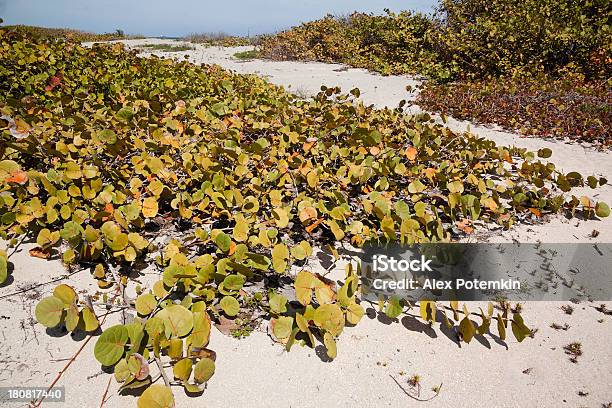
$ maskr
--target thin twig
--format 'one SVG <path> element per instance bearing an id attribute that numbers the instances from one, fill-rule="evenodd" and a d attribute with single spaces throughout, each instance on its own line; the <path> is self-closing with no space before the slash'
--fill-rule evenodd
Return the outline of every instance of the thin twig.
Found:
<path id="1" fill-rule="evenodd" d="M 433 399 L 439 395 L 442 387 L 442 382 L 440 385 L 437 389 L 436 393 L 431 397 L 427 399 L 422 399 L 415 396 L 410 393 L 391 375 L 389 375 L 398 386 L 406 395 L 415 400 L 420 402 L 424 402 L 429 401 Z"/>
<path id="2" fill-rule="evenodd" d="M 106 398 L 108 393 L 112 378 L 112 376 L 109 376 L 109 379 L 104 393 L 101 401 L 100 408 L 104 408 L 103 407 L 106 401 Z"/>
<path id="3" fill-rule="evenodd" d="M 93 338 L 93 334 L 90 334 L 76 353 L 72 356 L 68 362 L 64 367 L 58 374 L 54 380 L 47 389 L 45 394 L 49 394 L 49 391 L 55 386 L 62 376 L 76 359 L 81 352 L 92 338 Z M 42 396 L 39 400 L 32 400 L 29 405 L 30 408 L 34 408 L 39 407 L 42 403 L 46 397 Z M 108 314 L 108 313 L 103 316 L 102 322 L 100 322 L 100 327 L 104 323 Z"/>
<path id="4" fill-rule="evenodd" d="M 164 369 L 163 368 L 161 361 L 159 358 L 160 357 L 155 356 L 154 359 L 160 371 L 160 373 L 163 379 L 166 386 L 169 387 L 170 387 L 170 382 Z"/>
<path id="5" fill-rule="evenodd" d="M 122 282 L 118 272 L 118 269 L 114 268 L 113 266 L 109 264 L 109 268 L 112 274 L 115 281 L 119 288 L 121 300 L 123 306 L 127 305 L 127 304 L 125 296 L 125 288 Z M 121 309 L 121 320 L 122 324 L 126 324 L 126 318 L 125 309 Z"/>
<path id="6" fill-rule="evenodd" d="M 15 254 L 21 245 L 28 236 L 28 234 L 24 234 L 19 241 L 13 248 L 13 249 L 10 254 L 6 255 L 9 260 L 11 256 Z"/>
<path id="7" fill-rule="evenodd" d="M 81 268 L 68 274 L 61 276 L 63 277 L 56 278 L 52 280 L 34 285 L 24 289 L 0 296 L 0 299 L 2 299 L 21 294 L 30 291 L 39 287 L 47 285 L 63 280 L 67 279 L 73 275 L 89 268 Z"/>

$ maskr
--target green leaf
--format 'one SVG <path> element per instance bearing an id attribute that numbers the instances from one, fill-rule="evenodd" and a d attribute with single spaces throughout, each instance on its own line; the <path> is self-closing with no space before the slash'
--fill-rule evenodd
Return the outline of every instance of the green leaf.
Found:
<path id="1" fill-rule="evenodd" d="M 548 148 L 543 148 L 538 150 L 538 156 L 541 158 L 550 158 L 552 154 L 552 150 Z"/>
<path id="2" fill-rule="evenodd" d="M 214 104 L 210 107 L 210 110 L 219 116 L 222 116 L 226 114 L 229 110 L 227 106 L 223 103 L 219 102 Z"/>
<path id="3" fill-rule="evenodd" d="M 102 141 L 108 144 L 114 144 L 117 142 L 117 138 L 116 134 L 113 130 L 109 129 L 105 129 L 98 133 L 98 138 Z"/>
<path id="4" fill-rule="evenodd" d="M 269 296 L 269 300 L 270 312 L 275 314 L 279 314 L 287 312 L 287 299 L 285 296 L 278 294 L 274 292 L 270 292 Z"/>
<path id="5" fill-rule="evenodd" d="M 51 328 L 57 326 L 61 322 L 65 306 L 64 302 L 60 299 L 54 296 L 50 296 L 42 299 L 37 305 L 35 310 L 35 314 L 37 321 L 46 327 Z"/>
<path id="6" fill-rule="evenodd" d="M 610 213 L 610 209 L 608 205 L 604 202 L 598 202 L 595 207 L 595 211 L 597 216 L 601 218 L 609 217 Z"/>
<path id="7" fill-rule="evenodd" d="M 124 382 L 129 378 L 131 374 L 130 370 L 128 366 L 127 359 L 123 358 L 115 365 L 114 370 L 114 376 L 116 381 L 119 382 Z"/>
<path id="8" fill-rule="evenodd" d="M 235 241 L 239 242 L 243 242 L 247 240 L 248 239 L 249 229 L 249 224 L 243 219 L 239 219 L 241 220 L 237 220 L 236 224 L 233 229 L 233 233 L 232 235 Z"/>
<path id="9" fill-rule="evenodd" d="M 506 330 L 504 322 L 503 324 L 503 319 L 501 315 L 498 312 L 497 319 L 497 325 L 499 336 L 502 341 L 504 341 L 506 337 Z"/>
<path id="10" fill-rule="evenodd" d="M 313 319 L 316 325 L 335 336 L 338 336 L 342 331 L 344 327 L 344 315 L 338 305 L 334 304 L 325 304 L 320 306 L 315 310 Z"/>
<path id="11" fill-rule="evenodd" d="M 224 252 L 228 252 L 230 248 L 231 244 L 231 237 L 223 232 L 220 232 L 215 238 L 215 244 Z"/>
<path id="12" fill-rule="evenodd" d="M 63 228 L 60 232 L 61 237 L 66 240 L 73 240 L 71 239 L 81 238 L 82 234 L 83 234 L 84 230 L 81 225 L 73 221 L 70 221 L 65 223 Z"/>
<path id="13" fill-rule="evenodd" d="M 6 258 L 4 255 L 0 255 L 0 284 L 4 283 L 7 279 L 8 277 L 8 263 Z"/>
<path id="14" fill-rule="evenodd" d="M 175 403 L 174 398 L 170 388 L 160 384 L 153 384 L 147 388 L 139 398 L 137 404 L 138 408 L 175 408 Z"/>
<path id="15" fill-rule="evenodd" d="M 293 246 L 291 249 L 291 254 L 295 259 L 302 260 L 306 258 L 311 255 L 312 255 L 312 248 L 310 244 L 306 241 L 302 241 L 297 245 Z"/>
<path id="16" fill-rule="evenodd" d="M 459 327 L 459 331 L 462 335 L 463 339 L 466 343 L 470 343 L 473 337 L 476 333 L 476 329 L 474 326 L 473 321 L 469 320 L 468 316 L 465 316 L 461 321 Z"/>
<path id="17" fill-rule="evenodd" d="M 87 332 L 93 332 L 97 330 L 99 326 L 99 322 L 93 310 L 88 307 L 84 307 L 81 312 L 81 316 L 84 326 L 84 330 Z"/>
<path id="18" fill-rule="evenodd" d="M 136 311 L 141 315 L 146 316 L 150 314 L 156 308 L 157 304 L 157 300 L 153 294 L 144 294 L 139 296 L 136 300 L 135 305 Z"/>
<path id="19" fill-rule="evenodd" d="M 327 354 L 330 359 L 335 359 L 337 355 L 337 347 L 336 342 L 334 338 L 330 333 L 326 332 L 325 331 L 324 338 L 324 344 L 327 350 Z"/>
<path id="20" fill-rule="evenodd" d="M 346 318 L 349 323 L 353 325 L 354 325 L 358 324 L 361 319 L 365 313 L 365 312 L 363 308 L 360 304 L 355 303 L 351 303 L 347 308 L 346 313 Z"/>
<path id="21" fill-rule="evenodd" d="M 79 322 L 80 318 L 80 314 L 78 309 L 75 304 L 71 304 L 67 309 L 67 311 L 65 321 L 66 329 L 71 332 L 75 330 Z"/>
<path id="22" fill-rule="evenodd" d="M 287 262 L 286 261 L 289 256 L 289 251 L 285 244 L 276 244 L 272 251 L 272 261 L 274 269 L 278 273 L 282 273 L 286 270 L 287 266 Z"/>
<path id="23" fill-rule="evenodd" d="M 231 296 L 224 296 L 220 302 L 220 306 L 224 313 L 230 317 L 233 317 L 239 314 L 240 308 L 239 301 L 238 303 L 237 299 Z"/>
<path id="24" fill-rule="evenodd" d="M 53 296 L 59 299 L 67 306 L 72 304 L 77 298 L 77 294 L 73 288 L 65 284 L 60 284 L 55 288 L 53 292 Z"/>
<path id="25" fill-rule="evenodd" d="M 95 358 L 104 366 L 112 366 L 116 363 L 123 357 L 128 340 L 129 337 L 127 328 L 123 325 L 115 325 L 103 331 L 103 332 L 96 342 L 94 349 Z"/>
<path id="26" fill-rule="evenodd" d="M 272 323 L 273 331 L 274 335 L 279 339 L 286 339 L 291 335 L 293 323 L 293 318 L 288 316 L 282 316 L 272 320 L 271 325 Z"/>
<path id="27" fill-rule="evenodd" d="M 169 338 L 186 336 L 193 329 L 193 313 L 181 305 L 172 305 L 163 309 L 155 315 L 163 322 L 166 335 Z"/>
<path id="28" fill-rule="evenodd" d="M 229 275 L 224 279 L 223 283 L 223 287 L 226 289 L 236 291 L 240 290 L 243 286 L 246 280 L 246 278 L 242 275 Z"/>
<path id="29" fill-rule="evenodd" d="M 206 311 L 202 312 L 193 312 L 193 321 L 194 323 L 193 330 L 189 337 L 192 346 L 200 348 L 206 346 L 209 342 L 211 327 L 211 321 Z"/>
<path id="30" fill-rule="evenodd" d="M 203 358 L 195 364 L 194 371 L 194 378 L 195 382 L 199 384 L 207 382 L 214 374 L 215 370 L 215 363 L 212 359 L 208 358 Z"/>
<path id="31" fill-rule="evenodd" d="M 417 179 L 413 181 L 408 185 L 408 190 L 411 194 L 415 194 L 423 192 L 426 188 L 426 186 L 419 180 Z"/>
<path id="32" fill-rule="evenodd" d="M 518 313 L 514 313 L 511 323 L 511 328 L 514 335 L 518 342 L 522 342 L 525 338 L 531 334 L 531 330 L 525 325 L 522 316 Z"/>
<path id="33" fill-rule="evenodd" d="M 403 311 L 403 307 L 400 302 L 400 301 L 397 297 L 393 297 L 388 300 L 387 305 L 385 309 L 385 313 L 389 318 L 394 319 L 398 317 Z"/>
<path id="34" fill-rule="evenodd" d="M 192 364 L 193 366 L 192 360 L 188 358 L 185 358 L 180 360 L 174 365 L 173 369 L 173 373 L 174 377 L 184 382 L 188 381 L 192 371 Z"/>
<path id="35" fill-rule="evenodd" d="M 129 107 L 123 107 L 117 112 L 116 116 L 120 119 L 125 120 L 123 121 L 128 121 L 132 119 L 134 115 L 134 111 Z"/>

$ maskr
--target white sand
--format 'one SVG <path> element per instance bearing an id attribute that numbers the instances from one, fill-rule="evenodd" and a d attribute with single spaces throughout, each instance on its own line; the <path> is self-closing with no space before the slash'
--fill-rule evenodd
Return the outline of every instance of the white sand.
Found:
<path id="1" fill-rule="evenodd" d="M 418 320 L 407 318 L 390 324 L 366 317 L 355 327 L 345 329 L 339 340 L 337 360 L 324 363 L 322 347 L 315 350 L 296 346 L 287 354 L 263 332 L 256 332 L 246 339 L 234 340 L 213 329 L 210 347 L 217 352 L 217 369 L 204 394 L 197 398 L 188 398 L 180 388 L 174 387 L 178 407 L 344 407 L 352 405 L 370 407 L 405 407 L 419 404 L 403 393 L 390 376 L 395 377 L 407 389 L 407 377 L 418 373 L 422 379 L 422 398 L 432 395 L 430 388 L 443 382 L 441 395 L 422 406 L 485 407 L 597 407 L 612 401 L 612 348 L 610 344 L 612 319 L 594 310 L 592 302 L 577 304 L 572 315 L 564 314 L 558 302 L 529 302 L 523 314 L 528 325 L 539 329 L 535 337 L 519 344 L 511 338 L 507 349 L 490 337 L 459 346 L 440 330 L 438 322 L 431 331 Z M 0 373 L 0 385 L 47 386 L 83 342 L 70 339 L 69 335 L 54 338 L 32 320 L 36 290 L 4 298 L 25 285 L 44 281 L 67 274 L 58 261 L 49 262 L 30 257 L 26 251 L 33 246 L 29 244 L 10 258 L 15 266 L 14 283 L 0 288 L 0 362 L 4 368 Z M 231 56 L 245 47 L 228 49 L 197 46 L 197 50 L 184 53 L 197 62 L 215 63 L 238 72 L 266 75 L 271 81 L 307 95 L 317 92 L 321 85 L 340 86 L 346 91 L 359 86 L 364 101 L 379 106 L 395 106 L 399 100 L 410 97 L 404 88 L 415 81 L 407 77 L 382 77 L 356 68 L 338 72 L 340 65 L 295 62 L 237 61 Z M 576 145 L 521 138 L 516 135 L 482 127 L 472 127 L 473 132 L 496 141 L 534 149 L 549 146 L 553 151 L 552 161 L 566 171 L 576 170 L 588 174 L 604 175 L 612 180 L 612 162 L 609 155 Z M 557 216 L 551 223 L 534 226 L 521 226 L 495 239 L 507 241 L 514 236 L 521 241 L 568 242 L 612 242 L 612 221 L 565 221 Z M 100 367 L 93 357 L 94 338 L 58 383 L 67 390 L 67 403 L 45 406 L 98 407 L 110 376 L 100 373 Z M 135 396 L 117 396 L 117 384 L 112 379 L 107 407 L 135 406 Z M 572 341 L 581 341 L 584 354 L 577 364 L 570 363 L 562 348 Z M 82 289 L 94 290 L 88 271 L 73 275 L 69 283 Z M 599 200 L 612 201 L 612 187 L 608 185 L 595 191 Z M 557 331 L 549 327 L 552 322 L 571 325 L 567 331 Z M 455 130 L 465 130 L 466 123 L 452 121 L 448 124 Z M 169 40 L 133 40 L 131 45 Z M 48 294 L 56 284 L 39 288 L 43 295 Z M 594 228 L 601 232 L 595 240 L 587 237 Z M 309 262 L 313 269 L 321 268 L 316 258 Z M 109 317 L 106 324 L 119 320 L 116 314 Z M 155 275 L 146 275 L 142 280 L 150 281 Z M 578 396 L 579 391 L 587 392 L 588 396 Z M 333 272 L 341 273 L 342 264 Z"/>

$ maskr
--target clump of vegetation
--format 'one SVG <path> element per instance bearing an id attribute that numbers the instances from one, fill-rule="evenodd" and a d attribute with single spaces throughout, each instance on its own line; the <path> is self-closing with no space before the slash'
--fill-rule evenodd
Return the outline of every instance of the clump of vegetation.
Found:
<path id="1" fill-rule="evenodd" d="M 251 38 L 230 35 L 222 32 L 216 33 L 192 33 L 183 38 L 186 41 L 214 46 L 232 47 L 253 45 L 255 39 Z"/>
<path id="2" fill-rule="evenodd" d="M 194 50 L 195 48 L 187 44 L 144 44 L 136 46 L 140 50 L 151 52 L 159 51 L 160 52 L 180 52 Z"/>
<path id="3" fill-rule="evenodd" d="M 604 314 L 605 315 L 612 315 L 612 310 L 608 309 L 606 305 L 602 303 L 600 306 L 595 307 L 596 310 Z"/>
<path id="4" fill-rule="evenodd" d="M 518 2 L 503 0 L 442 0 L 436 14 L 430 17 L 417 13 L 403 12 L 398 14 L 387 11 L 387 15 L 379 16 L 361 13 L 354 13 L 346 17 L 329 16 L 262 39 L 262 54 L 274 59 L 306 59 L 343 63 L 387 74 L 396 73 L 418 73 L 440 80 L 523 74 L 557 73 L 562 69 L 583 74 L 589 78 L 609 79 L 611 61 L 610 27 L 607 22 L 610 11 L 606 0 L 598 0 L 580 3 L 569 0 L 529 0 Z"/>
<path id="5" fill-rule="evenodd" d="M 424 15 L 405 12 L 398 14 L 388 11 L 386 16 L 377 16 L 356 12 L 348 16 L 336 17 L 329 15 L 320 20 L 309 22 L 272 36 L 263 36 L 260 43 L 261 53 L 265 57 L 277 60 L 310 60 L 326 62 L 338 62 L 387 74 L 420 73 L 436 70 L 435 52 L 427 34 L 433 28 L 433 22 Z"/>
<path id="6" fill-rule="evenodd" d="M 329 16 L 262 39 L 261 54 L 267 58 L 283 60 L 311 60 L 342 63 L 386 74 L 420 74 L 430 79 L 417 101 L 422 108 L 484 123 L 496 123 L 507 129 L 518 130 L 523 134 L 577 140 L 604 146 L 610 146 L 612 115 L 609 79 L 612 73 L 612 45 L 609 21 L 610 13 L 608 2 L 603 0 L 585 2 L 546 0 L 509 1 L 505 0 L 441 0 L 436 14 L 429 16 L 407 12 L 391 13 L 381 16 L 359 13 L 344 17 Z"/>
<path id="7" fill-rule="evenodd" d="M 240 60 L 246 60 L 258 58 L 261 54 L 256 50 L 247 50 L 249 51 L 238 52 L 234 54 L 234 57 Z"/>
<path id="8" fill-rule="evenodd" d="M 22 25 L 16 25 L 12 26 L 4 26 L 2 29 L 14 31 L 31 36 L 32 38 L 43 39 L 63 39 L 76 42 L 99 42 L 126 39 L 131 38 L 129 39 L 140 38 L 137 36 L 129 36 L 119 29 L 112 33 L 97 34 L 78 30 L 63 28 L 52 28 L 32 26 Z"/>
<path id="9" fill-rule="evenodd" d="M 571 305 L 567 304 L 568 305 L 562 305 L 561 308 L 565 314 L 571 315 L 574 311 L 574 309 Z"/>
<path id="10" fill-rule="evenodd" d="M 544 160 L 553 154 L 548 148 L 535 152 L 501 146 L 468 134 L 455 134 L 426 115 L 408 116 L 400 108 L 379 110 L 356 101 L 358 88 L 343 96 L 337 88 L 325 88 L 313 99 L 303 100 L 255 76 L 243 76 L 214 67 L 140 56 L 126 51 L 121 43 L 84 48 L 72 42 L 35 40 L 12 31 L 0 30 L 0 236 L 14 245 L 24 236 L 37 242 L 35 257 L 57 251 L 65 264 L 89 266 L 101 289 L 115 288 L 101 297 L 106 308 L 125 312 L 121 323 L 104 329 L 95 344 L 94 355 L 102 366 L 114 367 L 114 375 L 123 388 L 146 388 L 139 399 L 139 406 L 173 406 L 172 385 L 182 386 L 190 393 L 201 393 L 215 371 L 216 353 L 207 348 L 212 323 L 244 319 L 255 310 L 269 322 L 269 333 L 288 350 L 297 342 L 313 347 L 322 341 L 330 360 L 337 356 L 336 340 L 347 324 L 356 325 L 365 313 L 360 298 L 360 266 L 347 265 L 344 282 L 338 283 L 304 269 L 295 274 L 291 266 L 304 265 L 316 245 L 338 259 L 337 243 L 348 242 L 358 247 L 371 240 L 411 242 L 448 242 L 466 234 L 455 227 L 479 220 L 509 228 L 527 218 L 533 222 L 546 213 L 579 213 L 585 218 L 609 216 L 608 206 L 587 197 L 564 196 L 575 187 L 605 182 L 573 172 L 565 174 Z M 531 334 L 519 311 L 508 304 L 473 312 L 453 301 L 447 306 L 427 300 L 414 304 L 393 298 L 379 301 L 379 310 L 393 320 L 417 307 L 423 320 L 432 323 L 441 315 L 443 324 L 459 333 L 463 342 L 488 333 L 492 322 L 503 341 L 508 327 L 519 342 Z M 35 307 L 39 323 L 94 334 L 104 321 L 94 311 L 95 295 L 78 295 L 70 285 L 61 285 Z M 160 270 L 159 281 L 137 291 L 137 298 L 127 297 L 128 275 L 142 265 L 155 264 Z M 157 365 L 166 385 L 151 385 L 151 364 Z M 171 364 L 174 381 L 169 380 L 162 359 Z M 294 287 L 281 294 L 281 277 Z M 5 257 L 0 257 L 0 272 L 4 270 Z M 128 324 L 127 311 L 135 317 Z"/>
<path id="11" fill-rule="evenodd" d="M 612 146 L 612 90 L 607 80 L 586 82 L 581 78 L 566 77 L 559 80 L 553 80 L 546 78 L 524 78 L 518 79 L 506 78 L 475 81 L 466 81 L 426 86 L 418 96 L 417 103 L 421 108 L 450 115 L 458 119 L 470 119 L 482 123 L 495 123 L 507 129 L 518 131 L 522 134 L 544 137 L 567 139 L 603 146 Z"/>
<path id="12" fill-rule="evenodd" d="M 567 331 L 570 327 L 570 325 L 566 323 L 563 325 L 561 325 L 557 323 L 553 323 L 549 326 L 552 328 L 556 330 L 562 330 Z"/>
<path id="13" fill-rule="evenodd" d="M 570 356 L 569 360 L 574 363 L 578 363 L 578 359 L 582 354 L 582 347 L 581 343 L 577 342 L 574 342 L 564 346 L 565 353 L 569 355 Z"/>
<path id="14" fill-rule="evenodd" d="M 393 376 L 390 376 L 393 380 L 404 393 L 411 398 L 415 400 L 423 402 L 430 401 L 437 397 L 441 393 L 442 384 L 432 387 L 431 390 L 434 393 L 429 398 L 423 399 L 421 397 L 421 375 L 415 374 L 407 380 L 409 386 L 408 390 L 403 387 Z"/>

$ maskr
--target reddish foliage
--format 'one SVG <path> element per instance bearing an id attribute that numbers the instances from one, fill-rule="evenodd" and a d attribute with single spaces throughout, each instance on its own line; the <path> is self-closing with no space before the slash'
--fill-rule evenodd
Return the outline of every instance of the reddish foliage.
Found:
<path id="1" fill-rule="evenodd" d="M 558 138 L 591 143 L 604 147 L 612 147 L 612 88 L 604 81 L 585 82 L 575 76 L 561 79 L 513 79 L 505 78 L 474 81 L 460 81 L 445 85 L 427 84 L 420 94 L 417 102 L 422 108 L 450 115 L 458 119 L 469 119 L 481 123 L 494 123 L 510 130 L 516 130 L 525 135 Z"/>

